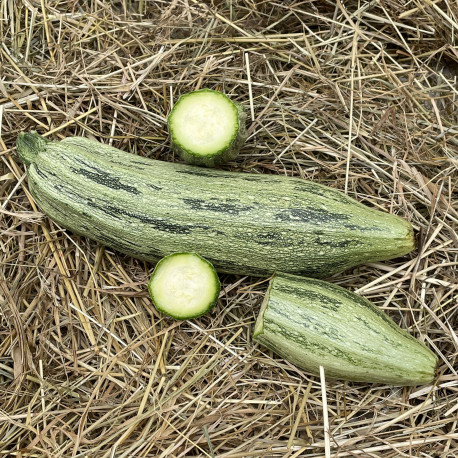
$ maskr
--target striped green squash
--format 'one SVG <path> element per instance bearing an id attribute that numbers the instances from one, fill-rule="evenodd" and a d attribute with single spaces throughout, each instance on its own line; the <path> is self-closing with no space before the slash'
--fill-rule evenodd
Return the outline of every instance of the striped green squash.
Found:
<path id="1" fill-rule="evenodd" d="M 228 172 L 143 158 L 85 138 L 71 137 L 59 142 L 50 142 L 33 132 L 20 134 L 17 141 L 18 154 L 27 167 L 29 188 L 41 210 L 62 226 L 139 259 L 154 261 L 174 252 L 195 252 L 207 259 L 221 272 L 255 275 L 271 274 L 276 270 L 316 277 L 326 277 L 362 263 L 389 259 L 406 254 L 414 248 L 413 232 L 410 224 L 399 217 L 369 208 L 338 191 L 303 179 L 279 176 Z"/>
<path id="2" fill-rule="evenodd" d="M 253 339 L 299 367 L 318 375 L 320 365 L 324 367 L 326 376 L 344 380 L 383 383 L 395 385 L 416 385 L 429 383 L 433 380 L 437 359 L 434 353 L 397 325 L 384 313 L 366 299 L 341 287 L 319 280 L 284 274 L 276 274 L 271 281 L 255 325 Z"/>

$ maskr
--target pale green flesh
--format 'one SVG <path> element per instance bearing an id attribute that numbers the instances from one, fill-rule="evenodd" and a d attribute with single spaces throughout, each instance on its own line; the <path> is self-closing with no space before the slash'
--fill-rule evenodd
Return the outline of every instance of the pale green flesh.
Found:
<path id="1" fill-rule="evenodd" d="M 384 260 L 403 255 L 413 249 L 412 229 L 409 223 L 395 216 L 365 207 L 337 190 L 301 179 L 281 176 L 228 172 L 153 160 L 133 155 L 85 138 L 72 137 L 60 142 L 48 142 L 34 153 L 29 145 L 38 139 L 31 133 L 18 138 L 18 151 L 23 160 L 30 164 L 27 171 L 30 190 L 41 210 L 62 226 L 137 258 L 154 262 L 166 255 L 178 252 L 196 252 L 211 262 L 219 271 L 248 275 L 267 275 L 279 271 L 325 277 L 362 263 Z"/>
<path id="2" fill-rule="evenodd" d="M 385 314 L 364 298 L 337 286 L 317 280 L 282 274 L 277 274 L 272 281 L 256 323 L 254 331 L 254 339 L 301 368 L 318 375 L 320 364 L 324 367 L 326 377 L 355 381 L 385 383 L 396 385 L 415 385 L 429 383 L 433 380 L 437 357 L 427 348 L 398 326 Z"/>
<path id="3" fill-rule="evenodd" d="M 215 270 L 211 264 L 194 253 L 180 253 L 165 257 L 157 265 L 152 275 L 148 286 L 152 300 L 158 310 L 177 319 L 187 319 L 200 316 L 210 310 L 217 301 L 220 289 L 220 284 Z"/>
<path id="4" fill-rule="evenodd" d="M 237 108 L 226 96 L 216 91 L 205 90 L 191 93 L 181 98 L 175 106 L 169 118 L 169 127 L 173 142 L 188 152 L 197 156 L 211 156 L 219 153 L 224 149 L 228 148 L 237 135 L 239 124 Z"/>

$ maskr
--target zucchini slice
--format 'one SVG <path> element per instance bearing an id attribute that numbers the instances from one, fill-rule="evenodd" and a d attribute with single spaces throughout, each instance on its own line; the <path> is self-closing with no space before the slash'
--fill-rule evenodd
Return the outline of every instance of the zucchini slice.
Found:
<path id="1" fill-rule="evenodd" d="M 168 126 L 170 134 L 172 148 L 182 159 L 191 164 L 211 167 L 234 159 L 238 154 L 247 136 L 245 123 L 246 115 L 241 105 L 230 100 L 225 94 L 209 89 L 202 89 L 181 96 L 173 108 L 168 118 Z"/>
<path id="2" fill-rule="evenodd" d="M 148 284 L 150 296 L 157 310 L 177 320 L 184 320 L 199 317 L 210 311 L 217 302 L 221 286 L 216 270 L 210 262 L 195 253 L 175 253 L 161 259 L 156 266 Z"/>

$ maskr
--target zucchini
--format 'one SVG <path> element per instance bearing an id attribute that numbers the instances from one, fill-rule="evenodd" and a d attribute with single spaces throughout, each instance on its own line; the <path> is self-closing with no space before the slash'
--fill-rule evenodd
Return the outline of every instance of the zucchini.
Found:
<path id="1" fill-rule="evenodd" d="M 236 158 L 247 136 L 245 123 L 246 117 L 243 107 L 239 104 L 230 100 L 225 94 L 209 89 L 203 89 L 182 95 L 173 108 L 168 118 L 168 126 L 170 134 L 172 148 L 182 159 L 191 164 L 213 167 Z"/>
<path id="2" fill-rule="evenodd" d="M 177 320 L 184 320 L 199 317 L 210 311 L 217 302 L 221 286 L 218 276 L 212 264 L 195 253 L 175 253 L 161 259 L 156 266 L 148 284 L 150 296 L 157 310 Z"/>
<path id="3" fill-rule="evenodd" d="M 408 222 L 396 216 L 366 207 L 337 190 L 298 178 L 271 175 L 239 173 L 164 162 L 133 155 L 89 139 L 72 137 L 59 142 L 51 142 L 34 133 L 21 133 L 17 141 L 18 154 L 27 167 L 29 189 L 41 210 L 61 226 L 139 259 L 156 262 L 162 257 L 177 252 L 196 252 L 211 262 L 219 272 L 263 276 L 278 271 L 316 277 L 326 277 L 362 263 L 390 259 L 407 253 L 414 248 L 412 227 Z"/>
<path id="4" fill-rule="evenodd" d="M 324 367 L 325 373 L 328 377 L 351 381 L 385 383 L 395 385 L 415 385 L 429 383 L 433 380 L 437 359 L 434 353 L 397 325 L 384 313 L 366 299 L 341 287 L 319 280 L 284 274 L 276 274 L 271 281 L 254 328 L 253 339 L 299 367 L 318 376 L 320 365 Z"/>

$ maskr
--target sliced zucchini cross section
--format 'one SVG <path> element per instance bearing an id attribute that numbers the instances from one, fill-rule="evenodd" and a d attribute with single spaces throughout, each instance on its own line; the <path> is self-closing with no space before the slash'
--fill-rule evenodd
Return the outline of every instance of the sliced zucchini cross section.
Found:
<path id="1" fill-rule="evenodd" d="M 203 315 L 212 309 L 217 302 L 221 286 L 216 270 L 210 262 L 195 253 L 175 253 L 161 259 L 156 266 L 148 284 L 149 293 L 156 309 L 173 318 L 180 320 L 195 318 Z"/>
<path id="2" fill-rule="evenodd" d="M 183 159 L 188 163 L 210 167 L 232 160 L 237 156 L 246 138 L 246 115 L 241 105 L 231 100 L 223 93 L 208 89 L 203 89 L 182 95 L 173 108 L 168 118 L 168 124 L 171 140 L 172 149 Z"/>

